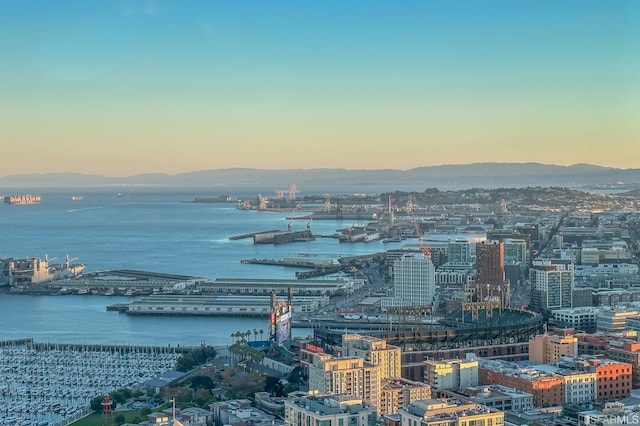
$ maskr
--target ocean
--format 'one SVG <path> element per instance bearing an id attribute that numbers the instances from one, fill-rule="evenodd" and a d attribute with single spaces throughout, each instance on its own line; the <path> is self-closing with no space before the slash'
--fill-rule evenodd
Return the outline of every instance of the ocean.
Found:
<path id="1" fill-rule="evenodd" d="M 41 204 L 18 206 L 0 205 L 0 257 L 47 257 L 53 262 L 63 262 L 67 255 L 87 265 L 87 271 L 118 269 L 131 269 L 216 278 L 294 278 L 295 269 L 273 266 L 241 264 L 241 258 L 280 258 L 305 253 L 331 258 L 378 252 L 400 243 L 384 244 L 380 241 L 342 245 L 334 238 L 318 238 L 314 241 L 278 245 L 253 245 L 252 239 L 230 240 L 230 236 L 272 229 L 287 229 L 291 214 L 240 210 L 233 204 L 204 204 L 191 202 L 195 197 L 220 195 L 227 192 L 188 190 L 165 190 L 127 187 L 123 188 L 76 191 L 28 191 L 42 197 Z M 36 342 L 143 345 L 225 345 L 232 342 L 231 334 L 237 331 L 268 329 L 268 319 L 201 317 L 172 317 L 134 316 L 106 311 L 106 305 L 132 300 L 128 298 L 91 295 L 45 296 L 15 295 L 2 292 L 0 296 L 0 339 L 33 338 Z M 334 233 L 337 229 L 364 223 L 351 221 L 317 221 L 311 223 L 312 233 L 321 235 Z M 295 220 L 290 222 L 294 230 L 303 230 L 307 225 L 307 220 Z M 312 330 L 293 329 L 294 336 L 307 336 Z M 82 196 L 82 201 L 72 201 L 71 196 Z M 295 213 L 300 216 L 304 210 L 303 204 Z M 247 193 L 233 196 L 256 197 Z"/>

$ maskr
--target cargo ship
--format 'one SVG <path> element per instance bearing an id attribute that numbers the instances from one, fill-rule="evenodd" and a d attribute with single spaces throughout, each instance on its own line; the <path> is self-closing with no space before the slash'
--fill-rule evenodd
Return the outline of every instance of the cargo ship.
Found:
<path id="1" fill-rule="evenodd" d="M 52 264 L 49 258 L 42 259 L 36 258 L 24 258 L 20 259 L 12 258 L 4 258 L 0 259 L 0 285 L 8 285 L 14 287 L 22 287 L 37 284 L 42 284 L 54 280 L 80 276 L 84 271 L 87 265 L 81 264 L 71 264 L 75 259 L 71 259 L 67 256 L 64 263 Z"/>
<path id="2" fill-rule="evenodd" d="M 196 203 L 229 203 L 233 202 L 232 197 L 229 195 L 218 195 L 220 196 L 206 197 L 198 197 L 194 198 L 193 202 Z"/>
<path id="3" fill-rule="evenodd" d="M 14 195 L 12 196 L 6 196 L 2 199 L 6 205 L 25 205 L 36 204 L 40 203 L 41 199 L 40 195 Z"/>

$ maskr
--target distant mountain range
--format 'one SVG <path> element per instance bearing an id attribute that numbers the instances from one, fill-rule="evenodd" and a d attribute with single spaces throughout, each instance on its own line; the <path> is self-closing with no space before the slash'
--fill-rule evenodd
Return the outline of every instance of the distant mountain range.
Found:
<path id="1" fill-rule="evenodd" d="M 428 166 L 405 170 L 382 169 L 370 170 L 336 169 L 325 168 L 272 170 L 241 168 L 207 170 L 176 174 L 141 174 L 120 178 L 74 173 L 55 173 L 10 175 L 0 178 L 0 188 L 80 188 L 124 186 L 186 187 L 219 188 L 236 187 L 249 188 L 274 187 L 289 188 L 292 183 L 307 189 L 327 187 L 361 187 L 365 190 L 370 187 L 397 187 L 398 191 L 408 186 L 425 188 L 438 187 L 468 187 L 561 186 L 567 187 L 590 186 L 625 186 L 630 189 L 640 187 L 640 169 L 621 169 L 585 164 L 562 166 L 534 163 L 473 163 L 475 164 Z"/>

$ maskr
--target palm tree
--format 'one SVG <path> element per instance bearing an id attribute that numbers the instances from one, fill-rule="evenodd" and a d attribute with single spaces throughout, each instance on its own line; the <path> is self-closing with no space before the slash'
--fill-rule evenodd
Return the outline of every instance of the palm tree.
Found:
<path id="1" fill-rule="evenodd" d="M 263 341 L 263 337 L 264 331 L 263 329 L 259 329 L 259 333 L 260 335 L 261 341 Z"/>
<path id="2" fill-rule="evenodd" d="M 246 333 L 247 338 L 247 342 L 248 342 L 250 337 L 252 333 L 251 330 L 247 330 Z"/>
<path id="3" fill-rule="evenodd" d="M 255 329 L 253 329 L 254 341 L 257 341 L 258 333 L 257 329 L 253 328 Z"/>

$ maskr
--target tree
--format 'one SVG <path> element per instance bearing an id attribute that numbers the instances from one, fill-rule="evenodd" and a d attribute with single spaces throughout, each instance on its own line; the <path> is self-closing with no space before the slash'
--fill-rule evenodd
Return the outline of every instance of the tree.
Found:
<path id="1" fill-rule="evenodd" d="M 210 390 L 214 388 L 214 384 L 212 379 L 211 378 L 207 376 L 200 375 L 192 378 L 191 381 L 190 387 L 195 390 L 202 389 Z"/>
<path id="2" fill-rule="evenodd" d="M 261 341 L 265 340 L 263 338 L 264 331 L 265 330 L 261 329 L 259 331 Z"/>
<path id="3" fill-rule="evenodd" d="M 254 341 L 257 341 L 258 334 L 259 334 L 256 328 L 253 329 Z"/>
<path id="4" fill-rule="evenodd" d="M 209 390 L 201 388 L 195 391 L 193 401 L 199 406 L 203 406 L 208 403 L 211 399 L 212 398 L 212 394 Z"/>
<path id="5" fill-rule="evenodd" d="M 121 425 L 125 423 L 126 422 L 126 418 L 125 417 L 121 412 L 114 417 L 114 421 L 115 421 L 117 425 Z"/>
<path id="6" fill-rule="evenodd" d="M 104 399 L 104 396 L 96 396 L 90 400 L 90 405 L 91 409 L 95 412 L 101 412 L 103 408 L 102 403 Z"/>

